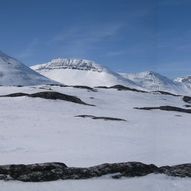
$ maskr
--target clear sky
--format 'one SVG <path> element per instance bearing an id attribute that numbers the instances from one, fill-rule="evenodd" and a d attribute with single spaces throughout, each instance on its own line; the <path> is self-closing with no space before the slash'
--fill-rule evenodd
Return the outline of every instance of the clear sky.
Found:
<path id="1" fill-rule="evenodd" d="M 48 61 L 53 58 L 59 57 L 78 58 L 84 58 L 93 60 L 116 71 L 123 72 L 136 72 L 148 70 L 153 70 L 168 76 L 173 77 L 178 76 L 191 75 L 191 0 L 0 0 L 0 49 L 6 53 L 17 58 L 27 65 L 40 64 Z"/>

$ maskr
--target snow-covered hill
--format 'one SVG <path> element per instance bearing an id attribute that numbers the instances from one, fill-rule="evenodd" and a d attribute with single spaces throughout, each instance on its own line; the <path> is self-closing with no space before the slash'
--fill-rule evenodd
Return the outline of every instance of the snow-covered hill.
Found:
<path id="1" fill-rule="evenodd" d="M 47 78 L 32 70 L 28 67 L 23 64 L 17 60 L 7 55 L 0 51 L 0 85 L 10 86 L 15 85 L 33 85 L 48 84 L 53 83 L 53 81 L 48 79 Z"/>
<path id="2" fill-rule="evenodd" d="M 162 75 L 155 72 L 150 71 L 146 71 L 146 72 L 135 73 L 133 74 L 123 73 L 121 74 L 123 77 L 133 81 L 134 82 L 140 86 L 148 90 L 153 91 L 164 91 L 173 93 L 178 94 L 185 94 L 189 93 L 189 90 L 180 83 L 178 82 L 176 82 Z"/>
<path id="3" fill-rule="evenodd" d="M 113 72 L 106 68 L 99 65 L 92 61 L 81 59 L 65 59 L 57 58 L 59 59 L 54 59 L 47 63 L 33 66 L 31 68 L 37 72 L 49 78 L 64 84 L 69 85 L 84 85 L 93 87 L 98 86 L 110 86 L 119 84 L 124 85 L 135 88 L 139 88 L 135 83 L 130 80 L 124 78 L 118 74 L 114 72 Z"/>

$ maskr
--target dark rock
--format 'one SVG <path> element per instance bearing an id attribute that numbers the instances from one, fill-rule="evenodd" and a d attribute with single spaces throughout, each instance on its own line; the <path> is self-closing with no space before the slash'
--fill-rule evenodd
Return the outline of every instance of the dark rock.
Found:
<path id="1" fill-rule="evenodd" d="M 172 111 L 186 113 L 191 113 L 191 109 L 187 109 L 171 106 L 161 106 L 159 107 L 136 107 L 133 109 L 146 110 L 156 110 L 157 109 L 165 111 Z"/>
<path id="2" fill-rule="evenodd" d="M 184 96 L 183 99 L 184 102 L 189 103 L 191 104 L 191 97 L 187 96 Z"/>
<path id="3" fill-rule="evenodd" d="M 0 97 L 17 97 L 26 96 L 30 95 L 26 93 L 22 93 L 18 92 L 20 93 L 14 93 L 6 95 L 1 95 Z"/>
<path id="4" fill-rule="evenodd" d="M 63 84 L 57 83 L 53 84 L 49 84 L 47 85 L 53 86 L 64 87 L 68 87 L 68 86 Z"/>
<path id="5" fill-rule="evenodd" d="M 130 177 L 144 176 L 153 173 L 157 173 L 165 174 L 169 176 L 182 177 L 191 177 L 191 163 L 172 166 L 166 166 L 158 167 L 152 164 L 146 164 L 139 162 L 135 162 L 113 163 L 111 164 L 107 163 L 91 167 L 84 168 L 68 167 L 63 163 L 58 163 L 52 162 L 54 163 L 48 163 L 32 164 L 26 165 L 22 164 L 14 165 L 4 165 L 0 166 L 0 180 L 16 180 L 26 182 L 35 182 L 52 181 L 62 179 L 62 180 L 71 179 L 86 179 L 95 177 L 99 177 L 105 175 L 109 175 L 113 178 Z"/>
<path id="6" fill-rule="evenodd" d="M 34 98 L 39 98 L 55 100 L 62 100 L 71 102 L 85 105 L 93 106 L 95 105 L 88 104 L 84 102 L 80 99 L 77 97 L 65 94 L 59 93 L 60 92 L 49 91 L 45 91 L 43 92 L 39 92 L 31 94 L 23 93 L 16 93 L 0 96 L 1 97 L 17 97 L 26 96 Z"/>
<path id="7" fill-rule="evenodd" d="M 70 87 L 82 89 L 87 89 L 88 91 L 97 92 L 97 90 L 88 86 L 84 86 L 77 85 L 73 86 Z"/>
<path id="8" fill-rule="evenodd" d="M 190 108 L 191 106 L 191 105 L 184 105 L 185 107 Z"/>
<path id="9" fill-rule="evenodd" d="M 115 85 L 110 87 L 102 86 L 98 86 L 95 88 L 109 89 L 117 89 L 119 91 L 123 91 L 121 90 L 126 91 L 131 91 L 143 93 L 148 93 L 148 92 L 141 90 L 136 89 L 127 87 L 128 86 L 119 85 Z"/>
<path id="10" fill-rule="evenodd" d="M 180 177 L 191 177 L 191 165 L 190 163 L 188 164 L 184 164 L 171 166 L 161 167 L 160 168 L 161 173 L 163 173 L 169 176 Z"/>
<path id="11" fill-rule="evenodd" d="M 163 91 L 151 91 L 154 93 L 158 93 L 164 95 L 169 95 L 177 97 L 181 95 L 174 94 L 169 92 Z"/>
<path id="12" fill-rule="evenodd" d="M 98 117 L 91 115 L 78 115 L 74 117 L 88 118 L 95 119 L 96 120 L 100 120 L 98 119 L 109 121 L 107 120 L 114 121 L 127 121 L 124 119 L 119 118 L 107 117 Z"/>
<path id="13" fill-rule="evenodd" d="M 5 180 L 17 180 L 25 182 L 33 182 L 52 181 L 60 179 L 84 179 L 103 176 L 104 175 L 112 175 L 117 173 L 121 178 L 123 176 L 128 177 L 143 176 L 152 173 L 157 173 L 159 168 L 154 165 L 149 165 L 138 162 L 127 162 L 125 163 L 116 163 L 110 164 L 108 163 L 95 166 L 87 168 L 81 168 L 67 167 L 65 164 L 61 163 L 44 163 L 40 164 L 22 165 L 24 164 L 16 165 L 8 165 L 0 166 L 0 179 Z"/>

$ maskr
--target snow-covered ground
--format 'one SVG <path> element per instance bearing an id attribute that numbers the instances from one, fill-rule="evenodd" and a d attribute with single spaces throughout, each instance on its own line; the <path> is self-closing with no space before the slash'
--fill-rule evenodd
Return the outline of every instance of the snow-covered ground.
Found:
<path id="1" fill-rule="evenodd" d="M 25 183 L 14 181 L 8 182 L 0 181 L 0 187 L 1 191 L 54 191 L 52 190 L 61 191 L 190 191 L 191 183 L 190 178 L 175 178 L 169 177 L 162 175 L 147 175 L 149 176 L 134 178 L 125 178 L 118 180 L 114 180 L 103 177 L 97 179 L 79 180 L 56 181 L 52 182 L 38 183 Z"/>
<path id="2" fill-rule="evenodd" d="M 191 129 L 190 126 L 190 114 L 155 110 L 151 111 L 137 110 L 132 108 L 136 107 L 170 105 L 172 106 L 183 107 L 186 103 L 183 102 L 181 97 L 176 97 L 165 95 L 156 95 L 148 93 L 141 93 L 125 91 L 119 91 L 112 89 L 99 89 L 95 92 L 69 87 L 59 87 L 43 86 L 44 90 L 39 86 L 29 87 L 0 87 L 0 95 L 18 92 L 23 92 L 30 93 L 48 90 L 50 88 L 55 91 L 76 96 L 88 103 L 96 105 L 96 107 L 77 104 L 69 102 L 57 100 L 47 100 L 39 98 L 20 97 L 16 98 L 0 97 L 0 155 L 0 164 L 21 163 L 52 162 L 52 161 L 63 162 L 70 166 L 78 166 L 83 167 L 108 162 L 138 161 L 146 163 L 153 163 L 157 165 L 170 165 L 190 162 L 191 156 L 191 151 L 189 150 Z M 179 190 L 184 191 L 189 190 L 191 183 L 190 179 L 171 178 L 166 176 L 158 175 L 151 175 L 141 178 L 134 178 L 118 180 L 114 180 L 103 177 L 96 179 L 73 181 L 59 181 L 47 183 L 0 182 L 1 191 L 16 190 L 73 190 L 98 190 L 122 191 L 130 190 L 134 191 L 139 190 L 150 190 L 154 191 L 173 190 Z M 128 120 L 125 122 L 96 120 L 85 118 L 77 118 L 74 116 L 84 114 L 122 118 Z"/>

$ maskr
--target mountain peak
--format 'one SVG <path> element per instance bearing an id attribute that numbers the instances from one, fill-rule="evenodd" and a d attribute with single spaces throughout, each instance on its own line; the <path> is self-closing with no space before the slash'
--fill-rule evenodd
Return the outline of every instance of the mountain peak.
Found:
<path id="1" fill-rule="evenodd" d="M 148 90 L 155 91 L 165 91 L 173 93 L 181 93 L 185 90 L 184 89 L 181 84 L 179 84 L 168 78 L 158 73 L 151 71 L 144 71 L 146 72 L 142 72 L 133 74 L 123 74 L 121 75 L 128 79 L 134 82 L 140 86 Z"/>
<path id="2" fill-rule="evenodd" d="M 191 83 L 191 76 L 187 76 L 185 77 L 179 77 L 174 80 L 177 82 L 181 82 L 185 83 L 186 82 Z"/>
<path id="3" fill-rule="evenodd" d="M 59 58 L 55 58 L 57 59 L 53 59 L 49 62 L 45 64 L 43 64 L 32 66 L 32 69 L 39 71 L 42 70 L 61 69 L 66 69 L 81 70 L 90 71 L 101 72 L 105 69 L 103 67 L 97 64 L 93 61 L 84 59 L 77 59 Z"/>
<path id="4" fill-rule="evenodd" d="M 38 65 L 35 65 L 31 67 L 32 69 L 49 78 L 59 82 L 62 83 L 69 85 L 86 85 L 91 87 L 100 86 L 108 86 L 117 85 L 119 84 L 128 86 L 134 88 L 139 88 L 135 83 L 129 80 L 124 78 L 120 75 L 92 61 L 84 59 L 74 59 L 60 58 L 56 58 L 47 63 Z"/>

